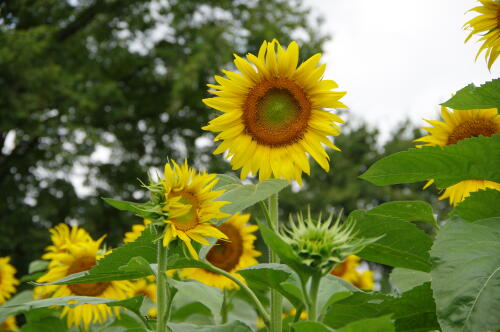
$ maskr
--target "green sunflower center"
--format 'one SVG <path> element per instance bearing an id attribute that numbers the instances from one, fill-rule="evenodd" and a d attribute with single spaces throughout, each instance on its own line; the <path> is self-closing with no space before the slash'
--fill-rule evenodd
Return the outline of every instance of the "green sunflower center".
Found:
<path id="1" fill-rule="evenodd" d="M 466 138 L 475 137 L 482 135 L 488 137 L 492 136 L 493 134 L 500 133 L 500 131 L 498 127 L 494 121 L 490 119 L 472 119 L 463 122 L 453 129 L 448 138 L 447 145 L 456 144 L 457 142 Z"/>
<path id="2" fill-rule="evenodd" d="M 294 143 L 303 136 L 307 128 L 311 113 L 311 105 L 304 90 L 294 82 L 286 78 L 275 78 L 258 83 L 249 93 L 243 106 L 244 112 L 243 116 L 246 132 L 257 141 L 262 144 L 270 146 L 284 146 Z"/>
<path id="3" fill-rule="evenodd" d="M 217 242 L 206 255 L 206 259 L 215 266 L 228 272 L 230 272 L 234 270 L 238 264 L 243 253 L 243 239 L 238 229 L 230 224 L 222 224 L 217 228 L 229 238 L 226 240 L 218 240 Z"/>
<path id="4" fill-rule="evenodd" d="M 111 282 L 97 282 L 94 283 L 69 284 L 68 287 L 73 294 L 80 296 L 99 296 L 107 289 Z M 96 258 L 89 256 L 85 256 L 76 259 L 69 268 L 67 274 L 68 275 L 88 270 L 96 264 Z"/>
<path id="5" fill-rule="evenodd" d="M 183 231 L 186 231 L 195 227 L 199 222 L 198 214 L 197 211 L 199 206 L 199 202 L 195 195 L 191 193 L 186 191 L 181 192 L 176 194 L 181 196 L 179 202 L 187 207 L 187 206 L 191 206 L 184 213 L 177 217 L 171 219 L 177 228 Z"/>

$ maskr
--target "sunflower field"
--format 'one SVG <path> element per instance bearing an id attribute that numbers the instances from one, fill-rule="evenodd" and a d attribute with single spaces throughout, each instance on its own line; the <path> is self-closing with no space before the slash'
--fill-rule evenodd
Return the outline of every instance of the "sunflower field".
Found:
<path id="1" fill-rule="evenodd" d="M 199 99 L 211 113 L 206 119 L 189 118 L 189 126 L 200 128 L 216 143 L 208 158 L 229 165 L 233 170 L 222 173 L 208 172 L 209 162 L 167 155 L 153 167 L 144 167 L 139 180 L 126 178 L 122 182 L 129 192 L 146 192 L 128 197 L 95 197 L 92 206 L 134 221 L 120 236 L 120 245 L 108 245 L 106 233 L 95 237 L 83 224 L 64 222 L 46 226 L 45 236 L 51 241 L 21 275 L 12 260 L 13 253 L 3 248 L 0 257 L 0 330 L 31 332 L 131 331 L 136 332 L 282 332 L 286 332 L 500 331 L 500 113 L 500 78 L 462 88 L 441 104 L 441 119 L 427 119 L 412 147 L 384 157 L 364 167 L 356 180 L 383 188 L 416 183 L 429 195 L 439 194 L 448 207 L 446 214 L 425 200 L 392 200 L 358 209 L 326 208 L 314 212 L 308 204 L 294 204 L 292 213 L 285 215 L 281 202 L 283 193 L 293 187 L 287 195 L 295 195 L 314 172 L 331 173 L 337 156 L 345 149 L 338 143 L 348 106 L 343 103 L 342 83 L 327 79 L 321 53 L 310 53 L 306 41 L 281 41 L 273 36 L 258 41 L 259 47 L 243 55 L 235 43 L 233 64 L 221 64 L 218 73 L 202 84 L 209 87 Z M 500 53 L 500 1 L 482 0 L 471 10 L 475 16 L 463 25 L 479 43 L 478 56 L 485 56 L 487 68 L 491 68 Z M 88 11 L 51 38 L 72 38 L 68 34 L 92 14 Z M 96 1 L 90 6 L 118 10 L 112 1 Z M 41 28 L 33 38 L 40 40 L 49 32 Z M 176 9 L 189 11 L 189 0 Z M 179 143 L 169 139 L 170 148 L 175 150 Z M 99 86 L 103 95 L 112 86 Z M 92 101 L 88 100 L 80 106 L 92 108 Z M 10 10 L 9 5 L 0 5 L 0 10 Z"/>

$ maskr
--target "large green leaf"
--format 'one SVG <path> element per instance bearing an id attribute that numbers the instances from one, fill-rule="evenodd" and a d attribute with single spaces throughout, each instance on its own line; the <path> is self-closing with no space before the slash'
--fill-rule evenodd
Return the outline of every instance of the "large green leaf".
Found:
<path id="1" fill-rule="evenodd" d="M 396 218 L 405 221 L 421 221 L 430 223 L 437 227 L 437 224 L 433 214 L 432 206 L 426 202 L 420 201 L 394 201 L 392 202 L 384 203 L 370 210 L 369 213 L 373 215 L 378 215 L 387 216 L 391 218 Z"/>
<path id="2" fill-rule="evenodd" d="M 358 292 L 347 298 L 332 304 L 323 321 L 329 326 L 335 328 L 339 328 L 361 319 L 373 318 L 385 315 L 392 315 L 397 331 L 427 331 L 439 328 L 436 317 L 434 301 L 430 287 L 430 282 L 416 287 L 404 293 L 399 297 L 394 297 L 378 293 L 370 293 Z"/>
<path id="3" fill-rule="evenodd" d="M 303 303 L 300 291 L 300 285 L 291 284 L 294 286 L 294 291 L 290 291 L 290 287 L 283 287 L 283 283 L 291 280 L 294 273 L 288 266 L 281 264 L 258 264 L 238 271 L 251 286 L 265 290 L 272 288 L 277 290 L 287 298 L 295 307 L 299 306 Z"/>
<path id="4" fill-rule="evenodd" d="M 348 216 L 356 222 L 355 228 L 358 237 L 365 238 L 374 238 L 381 237 L 380 239 L 364 248 L 358 255 L 367 260 L 396 267 L 401 267 L 428 272 L 431 268 L 429 257 L 429 253 L 432 243 L 431 238 L 411 223 L 406 221 L 400 217 L 394 217 L 368 211 L 355 210 Z"/>
<path id="5" fill-rule="evenodd" d="M 390 280 L 393 285 L 397 287 L 398 291 L 401 293 L 405 292 L 415 287 L 431 281 L 431 277 L 429 273 L 409 269 L 401 268 L 394 268 L 390 275 Z"/>
<path id="6" fill-rule="evenodd" d="M 144 218 L 153 220 L 164 215 L 164 213 L 158 205 L 152 202 L 140 203 L 125 201 L 117 200 L 109 198 L 102 198 L 105 202 L 119 210 L 124 211 L 134 212 L 138 216 Z"/>
<path id="7" fill-rule="evenodd" d="M 473 84 L 469 84 L 464 88 L 456 92 L 456 94 L 443 104 L 445 106 L 460 110 L 495 108 L 500 109 L 500 80 L 498 78 L 485 83 L 478 87 Z"/>
<path id="8" fill-rule="evenodd" d="M 156 245 L 152 242 L 157 236 L 154 227 L 147 227 L 136 241 L 128 243 L 121 247 L 113 250 L 112 252 L 101 259 L 89 270 L 72 274 L 57 281 L 46 284 L 64 284 L 87 283 L 117 280 L 130 280 L 145 277 L 154 273 L 149 264 L 156 263 Z"/>
<path id="9" fill-rule="evenodd" d="M 218 180 L 217 184 L 214 186 L 214 190 L 221 190 L 219 189 L 229 190 L 234 189 L 242 185 L 240 179 L 235 176 L 231 174 L 218 174 L 217 176 Z"/>
<path id="10" fill-rule="evenodd" d="M 272 195 L 280 191 L 289 185 L 288 181 L 276 179 L 269 179 L 255 184 L 241 185 L 231 184 L 229 185 L 228 190 L 217 199 L 219 201 L 227 201 L 232 203 L 223 207 L 221 210 L 226 213 L 233 214 L 240 211 L 270 197 Z"/>
<path id="11" fill-rule="evenodd" d="M 432 287 L 436 301 L 439 320 L 444 331 L 481 331 L 494 330 L 500 327 L 500 317 L 499 313 L 500 301 L 500 217 L 470 223 L 462 221 L 458 218 L 454 218 L 446 223 L 437 235 L 431 254 L 433 263 L 432 278 Z"/>
<path id="12" fill-rule="evenodd" d="M 319 309 L 320 317 L 323 315 L 331 304 L 341 300 L 348 297 L 355 292 L 359 292 L 360 290 L 348 282 L 344 280 L 333 275 L 328 274 L 324 277 L 321 280 L 318 292 L 317 303 L 317 308 Z"/>
<path id="13" fill-rule="evenodd" d="M 464 139 L 455 144 L 443 147 L 437 146 L 427 146 L 393 154 L 376 162 L 360 177 L 378 186 L 405 183 L 409 183 L 434 179 L 438 188 L 445 188 L 464 180 L 473 179 L 480 179 L 500 182 L 500 136 L 499 134 L 490 137 L 476 137 Z"/>
<path id="14" fill-rule="evenodd" d="M 473 221 L 500 216 L 500 191 L 492 189 L 488 189 L 486 190 L 482 190 L 473 193 L 463 201 L 457 205 L 455 209 L 452 211 L 451 215 L 458 215 L 463 219 L 469 221 Z"/>
<path id="15" fill-rule="evenodd" d="M 337 330 L 337 332 L 364 332 L 368 331 L 373 332 L 392 332 L 396 331 L 390 315 L 380 317 L 360 320 L 349 324 L 340 329 Z"/>
<path id="16" fill-rule="evenodd" d="M 313 331 L 318 332 L 334 332 L 334 330 L 332 329 L 320 322 L 308 321 L 301 321 L 294 324 L 293 325 L 294 331 L 297 332 L 309 332 Z"/>
<path id="17" fill-rule="evenodd" d="M 73 307 L 85 304 L 105 304 L 109 306 L 121 306 L 129 309 L 133 311 L 138 311 L 143 299 L 142 295 L 124 300 L 108 299 L 99 297 L 77 296 L 70 296 L 51 298 L 46 299 L 29 301 L 16 304 L 7 304 L 0 307 L 0 321 L 3 321 L 6 317 L 37 308 L 44 308 L 54 306 L 66 306 Z"/>
<path id="18" fill-rule="evenodd" d="M 176 297 L 174 297 L 174 304 L 177 298 L 183 298 L 184 300 L 189 299 L 194 302 L 199 302 L 208 308 L 211 312 L 214 317 L 218 320 L 220 316 L 221 309 L 223 302 L 223 294 L 221 290 L 217 288 L 209 286 L 199 282 L 195 281 L 179 281 L 171 279 L 169 281 L 171 285 L 177 289 Z"/>
<path id="19" fill-rule="evenodd" d="M 169 323 L 168 325 L 172 332 L 251 332 L 251 329 L 245 324 L 239 321 L 234 321 L 229 323 L 221 325 L 207 325 L 203 326 L 191 324 L 181 323 Z"/>

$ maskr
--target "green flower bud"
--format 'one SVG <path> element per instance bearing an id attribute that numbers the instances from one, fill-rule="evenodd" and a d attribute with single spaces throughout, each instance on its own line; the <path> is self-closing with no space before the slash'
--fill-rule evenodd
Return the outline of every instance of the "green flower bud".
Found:
<path id="1" fill-rule="evenodd" d="M 354 222 L 348 219 L 344 224 L 340 222 L 341 216 L 341 212 L 334 222 L 333 218 L 333 214 L 323 222 L 320 215 L 316 220 L 312 219 L 309 211 L 305 219 L 301 213 L 297 215 L 296 222 L 291 215 L 289 229 L 283 229 L 282 236 L 286 242 L 290 244 L 293 249 L 304 262 L 315 270 L 319 270 L 323 274 L 329 273 L 335 264 L 342 262 L 348 255 L 356 253 L 360 251 L 368 244 L 374 242 L 379 239 L 369 239 L 359 238 L 354 230 L 355 226 Z"/>

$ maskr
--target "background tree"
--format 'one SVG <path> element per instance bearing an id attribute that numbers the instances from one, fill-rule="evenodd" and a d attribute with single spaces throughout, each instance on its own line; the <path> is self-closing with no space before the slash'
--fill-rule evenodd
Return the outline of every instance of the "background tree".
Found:
<path id="1" fill-rule="evenodd" d="M 221 69 L 231 66 L 232 53 L 255 52 L 263 40 L 279 39 L 285 45 L 294 38 L 301 46 L 301 57 L 305 58 L 322 49 L 326 36 L 319 33 L 321 25 L 299 1 L 275 0 L 234 1 L 230 0 L 127 1 L 111 0 L 66 1 L 52 0 L 12 0 L 0 2 L 0 256 L 11 255 L 18 270 L 24 274 L 30 261 L 39 258 L 49 239 L 46 228 L 63 221 L 82 224 L 96 237 L 108 232 L 107 242 L 114 246 L 138 219 L 107 206 L 99 197 L 110 197 L 127 200 L 141 200 L 146 192 L 139 189 L 138 179 L 146 180 L 146 171 L 161 166 L 170 158 L 179 161 L 187 157 L 191 163 L 214 172 L 227 172 L 231 167 L 219 157 L 212 157 L 212 136 L 199 128 L 207 123 L 212 113 L 202 104 L 201 99 L 207 97 L 206 86 Z M 344 207 L 348 211 L 397 198 L 403 199 L 428 198 L 433 195 L 411 186 L 377 188 L 356 177 L 381 155 L 408 148 L 408 137 L 398 132 L 382 149 L 378 143 L 378 132 L 363 125 L 353 126 L 348 122 L 337 142 L 344 152 L 332 154 L 333 173 L 325 174 L 312 167 L 312 177 L 306 179 L 304 189 L 291 196 L 291 190 L 281 196 L 285 215 L 309 204 L 315 212 L 324 207 Z"/>

